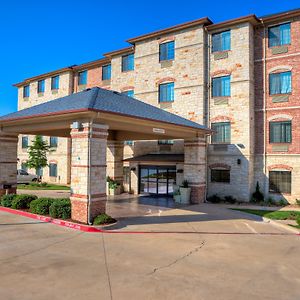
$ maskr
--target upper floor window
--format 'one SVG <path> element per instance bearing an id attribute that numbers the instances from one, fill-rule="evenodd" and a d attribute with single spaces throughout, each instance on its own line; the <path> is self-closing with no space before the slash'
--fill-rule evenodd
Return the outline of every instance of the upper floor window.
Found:
<path id="1" fill-rule="evenodd" d="M 213 134 L 211 138 L 212 142 L 213 143 L 230 143 L 231 141 L 231 126 L 230 122 L 220 122 L 216 123 L 212 123 L 211 126 L 212 130 L 216 131 Z"/>
<path id="2" fill-rule="evenodd" d="M 269 85 L 270 95 L 281 94 L 286 94 L 291 93 L 292 90 L 291 73 L 290 71 L 286 72 L 270 74 L 269 77 Z"/>
<path id="3" fill-rule="evenodd" d="M 173 60 L 175 55 L 175 43 L 174 41 L 170 41 L 170 42 L 163 43 L 159 45 L 159 61 Z"/>
<path id="4" fill-rule="evenodd" d="M 59 88 L 59 81 L 60 77 L 58 74 L 57 76 L 53 76 L 51 79 L 51 90 L 58 90 Z"/>
<path id="5" fill-rule="evenodd" d="M 53 163 L 50 163 L 49 166 L 49 176 L 52 177 L 57 177 L 57 164 Z"/>
<path id="6" fill-rule="evenodd" d="M 291 172 L 289 171 L 270 171 L 269 174 L 269 190 L 270 192 L 281 193 L 291 193 Z"/>
<path id="7" fill-rule="evenodd" d="M 212 79 L 212 97 L 217 97 L 230 96 L 231 94 L 231 89 L 230 82 L 231 76 L 224 76 L 220 77 L 216 77 Z"/>
<path id="8" fill-rule="evenodd" d="M 22 136 L 22 148 L 24 149 L 28 148 L 29 143 L 28 140 L 28 136 Z"/>
<path id="9" fill-rule="evenodd" d="M 23 97 L 25 98 L 30 96 L 30 87 L 31 86 L 27 85 L 23 87 Z"/>
<path id="10" fill-rule="evenodd" d="M 173 145 L 174 144 L 174 140 L 158 140 L 158 145 Z"/>
<path id="11" fill-rule="evenodd" d="M 134 141 L 130 140 L 126 141 L 124 141 L 124 145 L 133 146 L 134 145 Z"/>
<path id="12" fill-rule="evenodd" d="M 122 72 L 134 70 L 134 54 L 130 54 L 122 56 Z"/>
<path id="13" fill-rule="evenodd" d="M 102 80 L 110 80 L 111 78 L 111 64 L 107 64 L 109 65 L 102 66 Z"/>
<path id="14" fill-rule="evenodd" d="M 45 91 L 45 80 L 39 80 L 38 83 L 38 93 L 44 93 Z"/>
<path id="15" fill-rule="evenodd" d="M 173 102 L 174 100 L 174 82 L 169 82 L 171 83 L 160 84 L 159 87 L 159 102 Z"/>
<path id="16" fill-rule="evenodd" d="M 134 90 L 128 90 L 121 93 L 121 94 L 125 95 L 129 97 L 134 97 Z"/>
<path id="17" fill-rule="evenodd" d="M 82 71 L 78 73 L 78 85 L 86 85 L 87 83 L 87 71 L 85 70 L 86 71 Z"/>
<path id="18" fill-rule="evenodd" d="M 292 125 L 291 121 L 283 121 L 277 122 L 279 121 L 273 121 L 275 122 L 270 122 L 270 143 L 291 143 L 292 139 Z"/>
<path id="19" fill-rule="evenodd" d="M 269 43 L 269 47 L 279 46 L 284 45 L 290 44 L 291 42 L 291 24 L 289 23 L 285 23 L 287 24 L 283 24 L 275 26 L 269 27 L 268 32 Z"/>
<path id="20" fill-rule="evenodd" d="M 231 46 L 231 34 L 230 30 L 222 32 L 213 34 L 212 37 L 212 52 L 225 51 L 230 50 Z"/>
<path id="21" fill-rule="evenodd" d="M 230 183 L 230 170 L 218 169 L 212 169 L 211 172 L 211 182 L 217 182 L 226 183 Z"/>
<path id="22" fill-rule="evenodd" d="M 58 144 L 58 138 L 56 137 L 50 137 L 50 147 L 53 148 L 57 148 Z"/>

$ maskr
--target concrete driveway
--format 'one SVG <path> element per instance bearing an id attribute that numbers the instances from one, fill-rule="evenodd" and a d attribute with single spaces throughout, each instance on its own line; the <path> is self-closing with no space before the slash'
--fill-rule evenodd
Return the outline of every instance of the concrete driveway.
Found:
<path id="1" fill-rule="evenodd" d="M 42 223 L 22 217 L 0 212 L 0 291 L 1 299 L 20 299 L 24 300 L 45 299 L 74 300 L 107 299 L 195 299 L 200 300 L 265 299 L 300 299 L 300 238 L 292 233 L 265 223 L 260 220 L 239 212 L 231 211 L 215 205 L 198 205 L 182 208 L 167 208 L 163 210 L 153 211 L 146 216 L 129 216 L 121 220 L 116 226 L 122 233 L 84 233 L 50 224 Z M 178 233 L 146 233 L 130 234 L 127 230 L 146 231 L 172 231 Z"/>

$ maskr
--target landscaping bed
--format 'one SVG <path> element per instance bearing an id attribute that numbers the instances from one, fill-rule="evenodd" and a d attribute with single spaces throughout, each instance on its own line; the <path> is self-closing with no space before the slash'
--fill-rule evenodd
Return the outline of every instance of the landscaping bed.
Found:
<path id="1" fill-rule="evenodd" d="M 29 190 L 64 190 L 69 191 L 70 189 L 70 187 L 62 185 L 51 184 L 47 183 L 31 183 L 27 184 L 18 184 L 17 187 L 18 189 Z"/>

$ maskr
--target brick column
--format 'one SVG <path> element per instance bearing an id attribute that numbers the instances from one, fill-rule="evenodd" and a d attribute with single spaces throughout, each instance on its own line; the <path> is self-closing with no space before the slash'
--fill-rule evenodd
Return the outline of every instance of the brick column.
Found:
<path id="1" fill-rule="evenodd" d="M 100 124 L 83 123 L 81 129 L 71 129 L 71 139 L 72 143 L 71 160 L 71 192 L 72 214 L 72 219 L 84 223 L 88 223 L 89 190 L 91 195 L 90 204 L 90 210 L 91 220 L 99 214 L 105 212 L 106 208 L 106 158 L 108 126 Z"/>
<path id="2" fill-rule="evenodd" d="M 124 142 L 123 142 L 111 140 L 107 142 L 107 175 L 118 182 L 122 185 L 123 181 L 123 168 L 124 148 Z"/>
<path id="3" fill-rule="evenodd" d="M 11 134 L 6 134 L 0 131 L 0 196 L 4 195 L 6 192 L 5 186 L 11 185 L 11 188 L 8 189 L 8 193 L 16 193 L 17 181 L 17 150 L 18 136 Z"/>
<path id="4" fill-rule="evenodd" d="M 191 188 L 191 203 L 200 203 L 205 201 L 206 179 L 206 143 L 204 135 L 203 137 L 193 139 L 184 141 L 184 179 L 188 181 Z"/>

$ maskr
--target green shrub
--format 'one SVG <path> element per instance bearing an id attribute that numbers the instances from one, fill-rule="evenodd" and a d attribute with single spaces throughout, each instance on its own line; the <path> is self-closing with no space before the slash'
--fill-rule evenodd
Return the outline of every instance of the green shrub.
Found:
<path id="1" fill-rule="evenodd" d="M 23 195 L 18 195 L 15 197 L 14 198 L 12 202 L 12 208 L 17 209 L 24 209 L 29 208 L 30 202 L 38 198 L 34 195 L 30 195 L 22 194 Z"/>
<path id="2" fill-rule="evenodd" d="M 222 200 L 219 196 L 215 194 L 215 195 L 208 197 L 207 200 L 212 203 L 218 203 L 222 202 Z"/>
<path id="3" fill-rule="evenodd" d="M 33 213 L 43 215 L 48 215 L 49 213 L 49 209 L 52 203 L 58 200 L 59 199 L 49 198 L 38 198 L 40 199 L 33 200 L 30 204 L 30 211 Z"/>
<path id="4" fill-rule="evenodd" d="M 93 222 L 94 225 L 99 225 L 115 223 L 116 221 L 115 219 L 108 215 L 104 213 L 102 214 L 101 214 L 96 217 L 95 218 Z"/>
<path id="5" fill-rule="evenodd" d="M 5 207 L 10 207 L 12 206 L 12 202 L 17 195 L 15 194 L 10 194 L 6 195 L 3 195 L 1 198 L 1 205 Z"/>
<path id="6" fill-rule="evenodd" d="M 225 196 L 225 202 L 232 204 L 236 203 L 237 201 L 234 197 L 230 196 Z"/>
<path id="7" fill-rule="evenodd" d="M 69 199 L 59 199 L 56 201 L 52 202 L 52 203 L 49 209 L 50 216 L 54 218 L 67 219 L 71 218 L 71 203 Z"/>
<path id="8" fill-rule="evenodd" d="M 264 200 L 264 196 L 262 192 L 260 190 L 260 186 L 258 180 L 256 186 L 256 190 L 252 195 L 252 202 L 259 203 L 259 202 L 263 202 Z"/>
<path id="9" fill-rule="evenodd" d="M 296 204 L 300 206 L 300 199 L 296 199 Z"/>
<path id="10" fill-rule="evenodd" d="M 297 221 L 298 226 L 300 226 L 300 217 L 298 217 L 296 221 Z"/>

